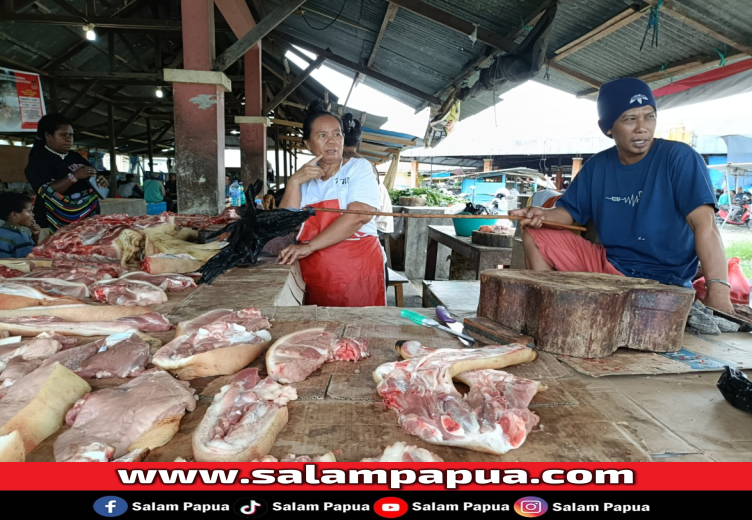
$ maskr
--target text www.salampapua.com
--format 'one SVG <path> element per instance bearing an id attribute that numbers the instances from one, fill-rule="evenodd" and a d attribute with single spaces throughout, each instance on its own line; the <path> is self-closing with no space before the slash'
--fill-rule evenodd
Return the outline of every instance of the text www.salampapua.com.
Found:
<path id="1" fill-rule="evenodd" d="M 135 470 L 118 469 L 117 473 L 121 483 L 125 485 L 148 485 L 152 484 L 173 485 L 190 485 L 194 484 L 215 485 L 314 485 L 321 486 L 344 485 L 388 485 L 390 489 L 399 489 L 407 485 L 439 485 L 449 489 L 456 489 L 465 485 L 561 485 L 565 484 L 617 486 L 634 484 L 634 472 L 630 470 L 605 469 L 589 470 L 582 469 L 572 470 L 551 469 L 543 471 L 539 477 L 531 476 L 526 470 L 512 469 L 477 469 L 473 470 L 459 469 L 395 469 L 387 470 L 383 469 L 365 470 L 319 469 L 314 465 L 306 465 L 305 470 L 293 469 L 255 469 L 250 472 L 250 478 L 240 476 L 241 470 L 210 470 L 206 469 L 174 470 L 161 469 Z"/>

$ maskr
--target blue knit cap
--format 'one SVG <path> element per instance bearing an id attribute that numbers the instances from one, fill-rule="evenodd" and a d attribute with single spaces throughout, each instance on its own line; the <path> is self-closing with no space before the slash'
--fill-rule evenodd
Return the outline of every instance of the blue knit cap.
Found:
<path id="1" fill-rule="evenodd" d="M 656 101 L 650 88 L 645 82 L 635 78 L 621 78 L 607 83 L 601 86 L 597 100 L 597 107 L 599 119 L 599 126 L 605 135 L 611 129 L 618 118 L 626 111 L 641 106 L 653 106 L 657 113 Z"/>

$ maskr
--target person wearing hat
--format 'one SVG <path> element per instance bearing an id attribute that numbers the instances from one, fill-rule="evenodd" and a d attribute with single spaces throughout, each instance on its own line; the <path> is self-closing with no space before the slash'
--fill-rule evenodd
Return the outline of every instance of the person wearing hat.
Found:
<path id="1" fill-rule="evenodd" d="M 614 140 L 615 146 L 593 156 L 583 167 L 554 208 L 548 209 L 531 207 L 510 212 L 522 218 L 525 261 L 527 269 L 603 273 L 655 280 L 662 283 L 689 287 L 701 261 L 706 280 L 707 294 L 704 304 L 724 312 L 733 313 L 725 252 L 720 234 L 715 223 L 716 201 L 707 167 L 700 155 L 684 143 L 654 138 L 657 113 L 655 99 L 648 85 L 638 79 L 624 78 L 605 83 L 599 91 L 597 106 L 601 131 Z M 542 227 L 544 221 L 570 225 L 574 223 L 586 224 L 592 219 L 602 245 L 596 245 L 571 232 Z"/>

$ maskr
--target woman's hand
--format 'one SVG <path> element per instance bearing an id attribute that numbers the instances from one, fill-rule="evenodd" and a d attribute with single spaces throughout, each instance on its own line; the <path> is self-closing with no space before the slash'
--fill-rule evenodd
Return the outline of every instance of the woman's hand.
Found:
<path id="1" fill-rule="evenodd" d="M 108 181 L 105 177 L 101 175 L 97 177 L 97 185 L 101 188 L 106 188 L 110 185 Z"/>
<path id="2" fill-rule="evenodd" d="M 279 255 L 280 265 L 292 265 L 296 260 L 310 256 L 314 252 L 309 244 L 303 244 L 301 245 L 291 245 L 281 251 Z"/>
<path id="3" fill-rule="evenodd" d="M 73 174 L 78 180 L 86 180 L 96 175 L 98 170 L 90 166 L 82 166 L 76 170 Z"/>
<path id="4" fill-rule="evenodd" d="M 300 186 L 306 182 L 313 179 L 321 179 L 324 175 L 323 170 L 317 166 L 317 162 L 324 156 L 320 155 L 306 164 L 290 177 L 289 182 L 295 185 Z"/>

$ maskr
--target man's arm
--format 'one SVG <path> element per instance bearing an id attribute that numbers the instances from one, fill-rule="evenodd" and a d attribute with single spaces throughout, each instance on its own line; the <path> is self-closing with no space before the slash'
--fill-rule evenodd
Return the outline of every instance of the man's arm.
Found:
<path id="1" fill-rule="evenodd" d="M 696 253 L 701 263 L 705 280 L 718 279 L 728 281 L 728 266 L 724 247 L 720 233 L 715 222 L 715 214 L 713 208 L 709 205 L 702 205 L 690 213 L 686 219 L 694 233 Z M 734 314 L 733 306 L 730 299 L 730 287 L 720 283 L 709 283 L 707 287 L 707 294 L 703 304 L 729 314 Z"/>
<path id="2" fill-rule="evenodd" d="M 509 211 L 510 215 L 524 218 L 519 222 L 523 227 L 540 228 L 543 221 L 553 222 L 566 225 L 572 225 L 575 221 L 568 211 L 561 207 L 547 208 L 531 207 Z"/>

